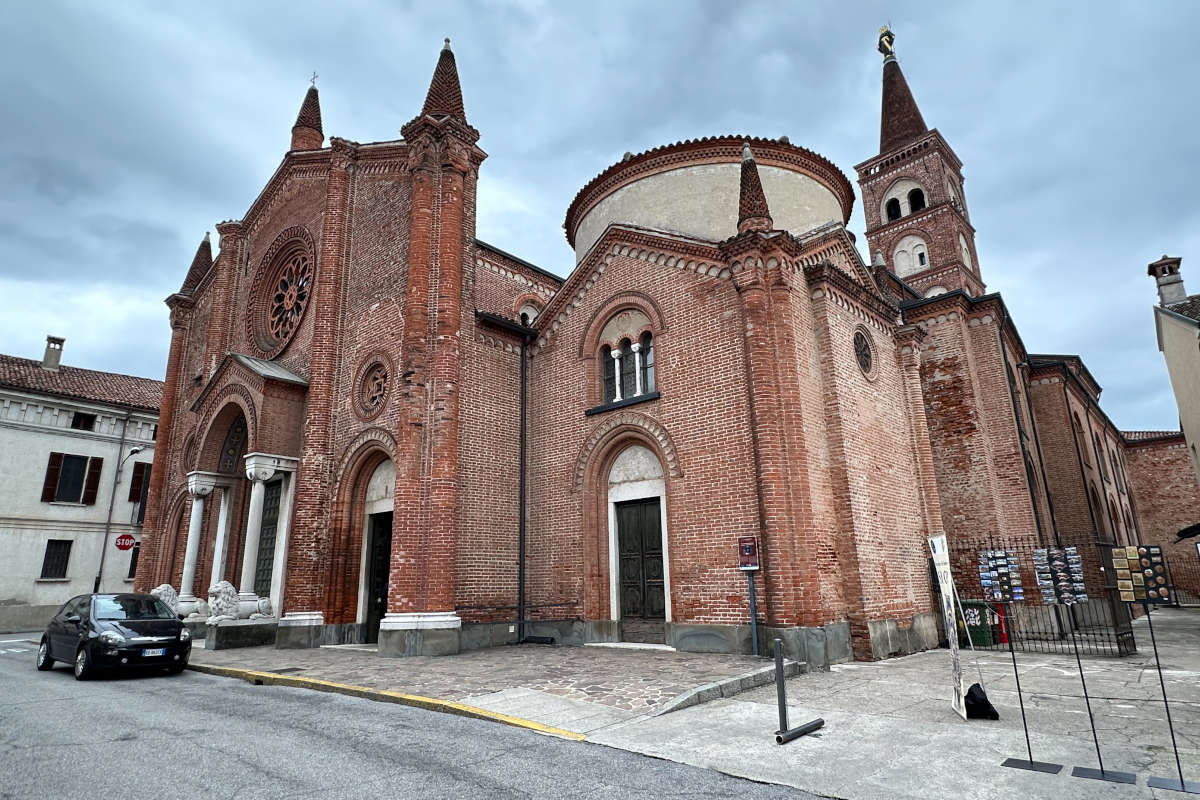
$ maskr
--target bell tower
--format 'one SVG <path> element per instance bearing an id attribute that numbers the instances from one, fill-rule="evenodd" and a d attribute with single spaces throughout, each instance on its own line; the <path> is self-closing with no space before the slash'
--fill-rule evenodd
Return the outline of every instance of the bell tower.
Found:
<path id="1" fill-rule="evenodd" d="M 974 229 L 970 222 L 963 192 L 962 163 L 938 131 L 927 127 L 896 58 L 893 46 L 895 35 L 885 26 L 880 33 L 877 47 L 883 56 L 880 154 L 856 166 L 866 222 L 866 235 L 873 264 L 881 261 L 914 289 L 927 296 L 961 288 L 973 297 L 985 293 L 975 249 Z"/>

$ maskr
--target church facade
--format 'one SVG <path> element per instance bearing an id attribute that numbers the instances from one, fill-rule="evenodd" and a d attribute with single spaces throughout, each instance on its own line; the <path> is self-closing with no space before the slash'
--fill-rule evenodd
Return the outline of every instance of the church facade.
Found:
<path id="1" fill-rule="evenodd" d="M 466 117 L 455 59 L 446 42 L 421 111 L 393 142 L 362 143 L 323 136 L 317 90 L 309 89 L 280 168 L 241 219 L 221 223 L 218 255 L 205 237 L 178 293 L 168 298 L 172 337 L 136 588 L 176 587 L 182 613 L 218 626 L 254 619 L 283 647 L 378 641 L 380 655 L 444 654 L 545 636 L 564 643 L 640 640 L 696 651 L 750 652 L 750 584 L 754 585 L 760 637 L 782 637 L 790 653 L 816 667 L 846 658 L 881 658 L 936 646 L 940 633 L 931 594 L 927 538 L 948 535 L 962 582 L 970 580 L 975 548 L 1080 545 L 1096 598 L 1105 597 L 1101 544 L 1138 542 L 1138 515 L 1125 478 L 1125 438 L 1098 406 L 1099 388 L 1077 356 L 1029 354 L 1000 296 L 986 292 L 963 188 L 962 164 L 939 132 L 927 128 L 887 41 L 879 154 L 856 167 L 867 222 L 865 262 L 848 228 L 855 190 L 836 165 L 788 140 L 722 135 L 628 155 L 584 186 L 568 209 L 565 228 L 577 262 L 565 280 L 475 238 L 476 186 L 485 156 Z M 756 537 L 761 568 L 749 585 L 737 558 L 742 537 Z"/>

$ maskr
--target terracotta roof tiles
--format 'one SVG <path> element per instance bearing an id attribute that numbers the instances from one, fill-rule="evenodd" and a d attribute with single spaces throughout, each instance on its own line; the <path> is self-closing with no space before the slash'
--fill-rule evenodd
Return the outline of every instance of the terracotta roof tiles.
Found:
<path id="1" fill-rule="evenodd" d="M 151 379 L 61 365 L 57 372 L 44 369 L 39 361 L 0 354 L 0 386 L 19 390 L 158 412 L 161 402 L 163 382 Z"/>

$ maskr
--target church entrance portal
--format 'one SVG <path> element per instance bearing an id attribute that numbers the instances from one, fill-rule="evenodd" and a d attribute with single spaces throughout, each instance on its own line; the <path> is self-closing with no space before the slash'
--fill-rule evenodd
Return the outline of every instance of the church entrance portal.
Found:
<path id="1" fill-rule="evenodd" d="M 269 482 L 265 486 L 262 517 L 256 565 L 254 591 L 260 597 L 271 597 L 272 578 L 283 483 L 281 479 Z"/>
<path id="2" fill-rule="evenodd" d="M 378 641 L 380 623 L 387 609 L 388 584 L 390 565 L 392 526 L 392 512 L 370 514 L 367 589 L 367 606 L 365 640 L 370 644 Z"/>
<path id="3" fill-rule="evenodd" d="M 665 579 L 663 561 L 664 557 L 660 516 L 660 497 L 616 503 L 616 509 L 619 549 L 619 581 L 622 637 L 626 642 L 665 643 Z"/>

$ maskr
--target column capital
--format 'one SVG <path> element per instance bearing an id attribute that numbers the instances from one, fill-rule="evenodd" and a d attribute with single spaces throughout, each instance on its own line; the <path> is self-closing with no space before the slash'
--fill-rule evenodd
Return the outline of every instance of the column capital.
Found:
<path id="1" fill-rule="evenodd" d="M 247 454 L 244 459 L 246 479 L 257 482 L 270 480 L 278 472 L 295 472 L 298 464 L 298 459 L 291 457 L 256 452 Z"/>
<path id="2" fill-rule="evenodd" d="M 637 353 L 641 350 L 641 342 L 631 342 L 631 348 L 632 352 Z"/>
<path id="3" fill-rule="evenodd" d="M 197 470 L 187 473 L 187 487 L 189 494 L 195 497 L 207 497 L 216 487 L 228 485 L 230 481 L 229 476 L 218 473 Z"/>
<path id="4" fill-rule="evenodd" d="M 622 354 L 620 349 L 614 349 L 610 352 L 610 356 L 615 360 L 619 360 L 621 358 Z"/>

